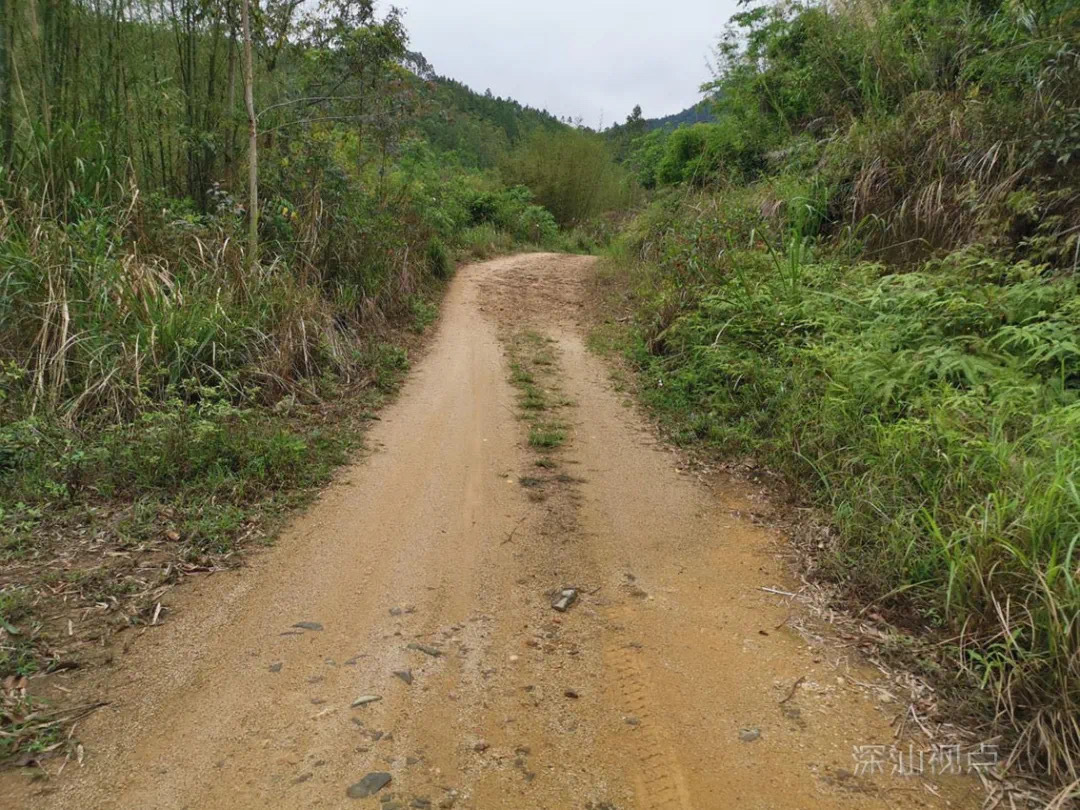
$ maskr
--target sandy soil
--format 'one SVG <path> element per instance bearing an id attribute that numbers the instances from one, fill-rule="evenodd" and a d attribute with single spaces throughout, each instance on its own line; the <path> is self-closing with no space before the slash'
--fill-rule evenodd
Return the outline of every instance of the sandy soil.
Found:
<path id="1" fill-rule="evenodd" d="M 425 807 L 622 810 L 965 807 L 978 805 L 973 781 L 894 777 L 890 763 L 857 775 L 852 746 L 893 743 L 897 705 L 884 705 L 852 684 L 874 675 L 788 630 L 792 604 L 759 588 L 790 586 L 770 531 L 738 516 L 755 508 L 737 482 L 702 482 L 685 472 L 609 380 L 609 370 L 583 347 L 582 285 L 593 259 L 541 254 L 506 258 L 464 268 L 452 283 L 432 347 L 368 437 L 373 449 L 247 569 L 208 577 L 173 597 L 173 620 L 145 634 L 111 671 L 83 677 L 79 690 L 112 702 L 78 726 L 86 761 L 43 783 L 10 771 L 0 778 L 0 807 L 59 808 Z M 538 470 L 510 381 L 504 339 L 525 327 L 550 338 L 569 436 L 539 494 L 521 483 Z M 385 772 L 392 781 L 371 797 L 351 799 L 346 790 L 372 772 Z M 581 597 L 565 614 L 552 610 L 550 592 L 570 585 Z M 365 695 L 380 699 L 351 707 Z"/>

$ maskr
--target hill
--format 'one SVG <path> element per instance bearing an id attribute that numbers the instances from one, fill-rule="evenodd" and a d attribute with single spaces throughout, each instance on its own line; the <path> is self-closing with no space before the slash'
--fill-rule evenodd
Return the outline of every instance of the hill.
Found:
<path id="1" fill-rule="evenodd" d="M 645 130 L 650 131 L 659 129 L 672 130 L 685 125 L 691 125 L 697 123 L 710 123 L 717 120 L 710 108 L 710 102 L 706 100 L 674 114 L 662 117 L 645 120 Z"/>
<path id="2" fill-rule="evenodd" d="M 493 166 L 498 156 L 521 143 L 533 133 L 539 131 L 551 132 L 568 128 L 551 113 L 524 105 L 513 99 L 493 96 L 489 90 L 482 94 L 449 77 L 433 76 L 426 84 L 427 107 L 416 123 L 427 142 L 437 151 L 455 154 L 465 165 L 484 168 Z"/>

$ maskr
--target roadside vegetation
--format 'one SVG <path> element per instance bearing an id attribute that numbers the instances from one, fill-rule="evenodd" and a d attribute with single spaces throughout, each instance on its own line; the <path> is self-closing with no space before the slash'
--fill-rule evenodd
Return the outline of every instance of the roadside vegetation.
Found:
<path id="1" fill-rule="evenodd" d="M 934 640 L 938 676 L 1012 744 L 1012 763 L 1067 790 L 1080 778 L 1080 293 L 1080 12 L 1074 3 L 947 0 L 850 0 L 836 3 L 745 3 L 718 42 L 715 80 L 706 87 L 715 120 L 669 131 L 641 129 L 623 148 L 625 163 L 654 196 L 618 241 L 604 279 L 616 306 L 632 314 L 622 342 L 639 373 L 642 392 L 679 440 L 732 455 L 750 453 L 785 476 L 796 498 L 822 506 L 834 529 L 819 565 L 863 604 Z"/>
<path id="2" fill-rule="evenodd" d="M 161 595 L 186 574 L 233 564 L 245 544 L 271 537 L 287 510 L 304 502 L 359 445 L 364 422 L 402 378 L 419 337 L 437 318 L 438 297 L 458 262 L 520 249 L 593 250 L 610 236 L 600 215 L 632 194 L 635 183 L 596 136 L 577 132 L 553 116 L 439 77 L 409 45 L 400 13 L 360 0 L 316 6 L 244 0 L 188 1 L 162 6 L 61 1 L 0 6 L 0 685 L 0 757 L 40 755 L 66 715 L 36 704 L 26 678 L 80 665 L 116 629 L 162 622 Z M 568 203 L 556 192 L 555 165 L 529 153 L 554 146 L 566 160 L 604 176 L 616 191 Z"/>

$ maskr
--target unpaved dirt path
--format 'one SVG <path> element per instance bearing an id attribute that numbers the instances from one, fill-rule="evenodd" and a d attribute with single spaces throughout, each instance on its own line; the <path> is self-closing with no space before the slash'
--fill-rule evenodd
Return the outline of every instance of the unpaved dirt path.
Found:
<path id="1" fill-rule="evenodd" d="M 736 484 L 707 486 L 685 473 L 613 387 L 603 364 L 585 350 L 579 311 L 588 258 L 540 254 L 506 258 L 462 269 L 451 285 L 433 345 L 368 437 L 375 452 L 355 465 L 270 549 L 244 570 L 207 578 L 178 595 L 174 620 L 145 634 L 113 670 L 82 686 L 112 702 L 77 728 L 88 750 L 83 768 L 70 763 L 61 778 L 40 783 L 9 772 L 0 783 L 4 807 L 80 808 L 415 807 L 626 810 L 930 807 L 969 805 L 975 797 L 968 781 L 927 787 L 924 780 L 853 774 L 852 746 L 892 742 L 896 706 L 882 707 L 849 684 L 872 676 L 823 647 L 812 646 L 783 624 L 794 608 L 758 587 L 785 587 L 784 568 L 768 550 L 776 538 L 735 513 L 753 510 Z M 527 328 L 549 340 L 568 441 L 542 470 L 526 438 L 502 340 Z M 370 772 L 387 772 L 393 780 L 375 796 L 352 800 L 345 790 Z M 567 584 L 581 589 L 580 600 L 565 614 L 553 612 L 548 593 Z M 351 708 L 365 694 L 382 699 Z M 392 673 L 409 670 L 411 685 Z"/>

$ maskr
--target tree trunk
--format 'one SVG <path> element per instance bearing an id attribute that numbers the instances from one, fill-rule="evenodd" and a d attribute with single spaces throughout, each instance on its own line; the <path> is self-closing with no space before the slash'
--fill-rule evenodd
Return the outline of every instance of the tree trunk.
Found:
<path id="1" fill-rule="evenodd" d="M 0 172 L 6 173 L 10 163 L 13 145 L 13 120 L 10 60 L 11 59 L 10 34 L 12 25 L 9 15 L 7 0 L 0 0 Z"/>
<path id="2" fill-rule="evenodd" d="M 249 225 L 247 262 L 249 269 L 256 263 L 258 256 L 258 183 L 257 134 L 253 92 L 253 70 L 249 0 L 241 0 L 244 56 L 244 89 L 249 128 L 249 153 L 248 157 L 249 171 L 248 185 L 249 189 Z"/>
<path id="3" fill-rule="evenodd" d="M 230 35 L 228 50 L 227 90 L 224 120 L 227 130 L 225 136 L 225 157 L 227 177 L 231 179 L 235 176 L 235 141 L 237 133 L 237 121 L 235 97 L 237 70 L 237 57 L 236 30 L 230 13 L 229 17 Z"/>

